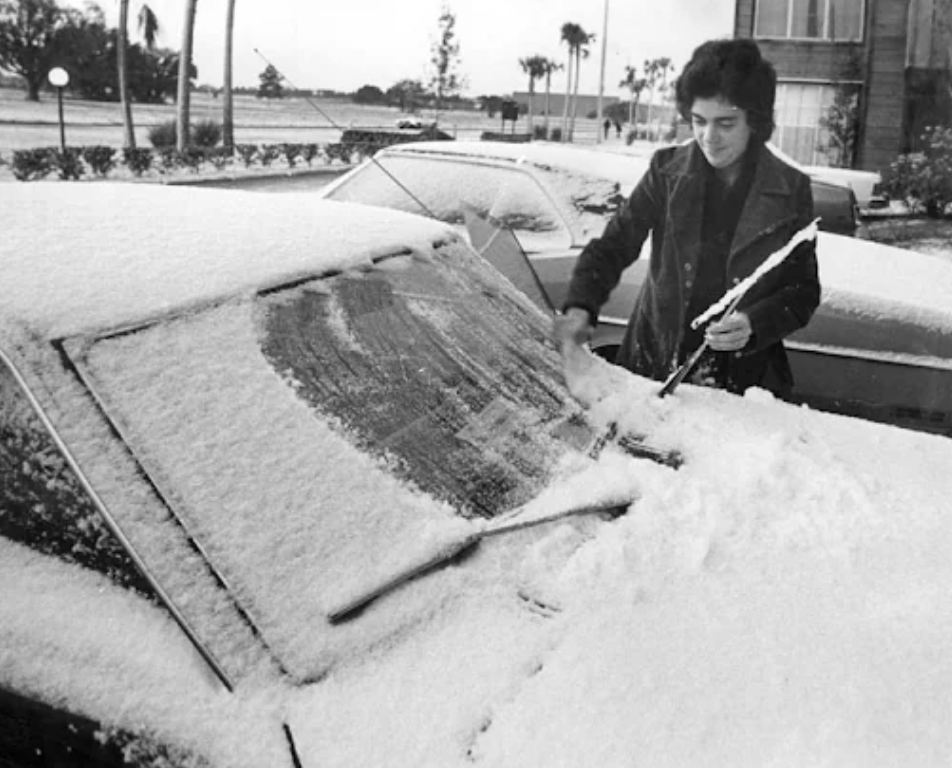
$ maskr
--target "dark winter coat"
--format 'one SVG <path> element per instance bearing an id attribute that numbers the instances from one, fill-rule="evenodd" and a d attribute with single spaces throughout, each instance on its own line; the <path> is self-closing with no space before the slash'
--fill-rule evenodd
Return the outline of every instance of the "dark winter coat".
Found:
<path id="1" fill-rule="evenodd" d="M 704 206 L 704 176 L 710 169 L 695 141 L 683 146 L 660 149 L 653 157 L 649 169 L 625 205 L 609 223 L 602 236 L 589 242 L 576 264 L 565 305 L 586 308 L 595 319 L 626 268 L 637 259 L 647 235 L 652 234 L 650 264 L 616 362 L 641 375 L 664 381 L 678 366 L 678 354 L 685 330 L 693 318 L 686 316 L 698 263 Z M 801 244 L 779 267 L 767 273 L 746 295 L 737 309 L 748 314 L 753 332 L 750 342 L 739 352 L 726 353 L 730 388 L 740 392 L 757 385 L 787 398 L 792 387 L 792 376 L 782 339 L 807 324 L 819 302 L 820 294 L 814 242 Z M 758 145 L 747 150 L 759 153 L 752 183 L 733 238 L 727 261 L 726 285 L 732 286 L 745 278 L 814 218 L 810 178 L 776 158 L 767 148 Z"/>

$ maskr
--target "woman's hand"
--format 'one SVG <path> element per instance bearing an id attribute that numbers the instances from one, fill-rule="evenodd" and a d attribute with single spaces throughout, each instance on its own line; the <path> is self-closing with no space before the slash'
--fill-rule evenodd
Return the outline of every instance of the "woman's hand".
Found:
<path id="1" fill-rule="evenodd" d="M 750 321 L 747 315 L 742 312 L 734 312 L 727 317 L 708 326 L 705 332 L 705 338 L 712 349 L 719 351 L 734 351 L 742 349 L 750 340 L 752 333 Z"/>
<path id="2" fill-rule="evenodd" d="M 587 310 L 576 307 L 570 307 L 563 313 L 556 316 L 553 322 L 553 337 L 563 357 L 577 348 L 581 348 L 590 340 L 592 333 L 591 317 Z"/>

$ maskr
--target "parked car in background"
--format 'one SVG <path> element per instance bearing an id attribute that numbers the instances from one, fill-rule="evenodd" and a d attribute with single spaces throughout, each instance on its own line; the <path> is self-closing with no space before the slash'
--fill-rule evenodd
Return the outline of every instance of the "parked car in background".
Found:
<path id="1" fill-rule="evenodd" d="M 881 174 L 876 172 L 820 166 L 803 166 L 803 169 L 812 179 L 829 183 L 849 186 L 856 196 L 858 205 L 861 211 L 871 211 L 886 207 L 889 203 L 888 197 L 884 192 Z"/>
<path id="2" fill-rule="evenodd" d="M 837 233 L 841 228 L 853 233 L 860 220 L 852 190 L 813 179 L 816 208 L 834 232 L 821 231 L 818 252 L 824 299 L 811 324 L 788 340 L 798 399 L 816 407 L 932 431 L 952 433 L 952 328 L 946 314 L 952 303 L 952 268 L 933 259 Z M 551 144 L 511 145 L 501 142 L 456 142 L 412 144 L 389 148 L 320 190 L 322 198 L 374 205 L 421 213 L 462 227 L 464 203 L 516 233 L 547 296 L 545 304 L 558 309 L 563 301 L 574 262 L 587 241 L 598 234 L 646 170 L 650 159 Z M 647 265 L 648 243 L 641 258 L 629 270 L 603 310 L 592 346 L 610 360 L 620 341 Z"/>

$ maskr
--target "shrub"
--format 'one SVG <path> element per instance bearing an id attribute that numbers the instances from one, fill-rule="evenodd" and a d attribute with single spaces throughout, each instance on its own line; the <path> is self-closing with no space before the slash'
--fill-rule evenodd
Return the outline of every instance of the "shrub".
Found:
<path id="1" fill-rule="evenodd" d="M 326 164 L 332 164 L 335 159 L 339 160 L 343 163 L 350 163 L 350 149 L 341 143 L 327 143 L 324 148 L 324 155 Z"/>
<path id="2" fill-rule="evenodd" d="M 97 145 L 82 148 L 82 158 L 89 166 L 95 175 L 104 177 L 116 166 L 116 150 L 112 147 Z"/>
<path id="3" fill-rule="evenodd" d="M 275 145 L 262 145 L 259 149 L 258 158 L 263 166 L 269 167 L 275 159 L 279 156 L 280 152 L 279 147 Z"/>
<path id="4" fill-rule="evenodd" d="M 175 120 L 153 125 L 149 130 L 147 136 L 153 147 L 160 149 L 175 147 L 177 142 L 177 130 Z"/>
<path id="5" fill-rule="evenodd" d="M 232 161 L 233 155 L 232 150 L 223 146 L 221 147 L 204 148 L 205 160 L 213 165 L 215 169 L 221 171 Z"/>
<path id="6" fill-rule="evenodd" d="M 904 200 L 911 210 L 916 213 L 925 212 L 928 216 L 937 218 L 943 215 L 952 202 L 952 129 L 934 126 L 926 129 L 922 137 L 924 151 L 902 154 L 891 166 L 884 184 L 885 189 L 890 195 Z"/>
<path id="7" fill-rule="evenodd" d="M 209 148 L 214 147 L 220 143 L 222 136 L 222 130 L 219 124 L 212 120 L 203 120 L 194 124 L 191 129 L 191 140 L 193 144 L 199 147 Z"/>
<path id="8" fill-rule="evenodd" d="M 157 148 L 157 152 L 160 163 L 160 172 L 167 172 L 175 169 L 181 166 L 181 157 L 179 152 L 173 147 L 165 147 Z"/>
<path id="9" fill-rule="evenodd" d="M 306 163 L 311 166 L 313 159 L 320 153 L 319 146 L 315 143 L 308 143 L 303 145 L 302 146 L 302 156 Z"/>
<path id="10" fill-rule="evenodd" d="M 14 151 L 13 156 L 12 169 L 15 178 L 20 181 L 29 181 L 42 179 L 55 169 L 55 150 L 50 148 L 39 148 L 35 149 Z"/>
<path id="11" fill-rule="evenodd" d="M 533 138 L 536 140 L 540 140 L 544 141 L 547 138 L 545 125 L 533 125 Z"/>
<path id="12" fill-rule="evenodd" d="M 83 174 L 85 170 L 82 161 L 81 152 L 80 148 L 72 147 L 67 147 L 62 151 L 58 150 L 54 152 L 54 160 L 56 169 L 61 180 L 78 180 Z"/>
<path id="13" fill-rule="evenodd" d="M 250 168 L 253 162 L 258 159 L 258 144 L 236 144 L 235 149 L 245 166 L 245 168 Z"/>
<path id="14" fill-rule="evenodd" d="M 151 150 L 146 148 L 127 148 L 123 148 L 123 160 L 125 164 L 135 176 L 139 177 L 145 172 L 151 169 L 153 161 L 153 154 Z"/>
<path id="15" fill-rule="evenodd" d="M 550 140 L 554 142 L 560 142 L 562 138 L 562 132 L 560 127 L 553 127 L 550 132 Z"/>
<path id="16" fill-rule="evenodd" d="M 206 150 L 201 147 L 189 146 L 180 152 L 176 152 L 179 165 L 188 169 L 197 173 L 206 157 Z"/>
<path id="17" fill-rule="evenodd" d="M 295 168 L 297 159 L 302 155 L 303 148 L 301 144 L 293 143 L 284 143 L 277 146 L 279 150 L 284 156 L 289 168 Z"/>

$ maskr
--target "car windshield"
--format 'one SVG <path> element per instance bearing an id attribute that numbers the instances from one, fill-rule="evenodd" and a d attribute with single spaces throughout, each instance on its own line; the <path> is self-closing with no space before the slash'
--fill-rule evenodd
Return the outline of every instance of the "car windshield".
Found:
<path id="1" fill-rule="evenodd" d="M 312 280 L 129 331 L 70 342 L 66 348 L 84 379 L 171 509 L 204 552 L 281 663 L 298 679 L 317 678 L 330 662 L 320 636 L 333 633 L 322 612 L 326 597 L 373 567 L 375 558 L 425 537 L 434 526 L 499 515 L 536 496 L 593 435 L 558 377 L 558 358 L 547 340 L 546 318 L 460 242 L 441 246 L 438 256 L 412 254 L 388 258 L 371 267 Z"/>
<path id="2" fill-rule="evenodd" d="M 328 195 L 332 199 L 388 207 L 432 216 L 450 224 L 463 225 L 463 203 L 514 230 L 521 239 L 547 247 L 569 247 L 573 238 L 556 204 L 532 175 L 520 169 L 483 164 L 462 159 L 385 155 L 367 163 Z"/>

